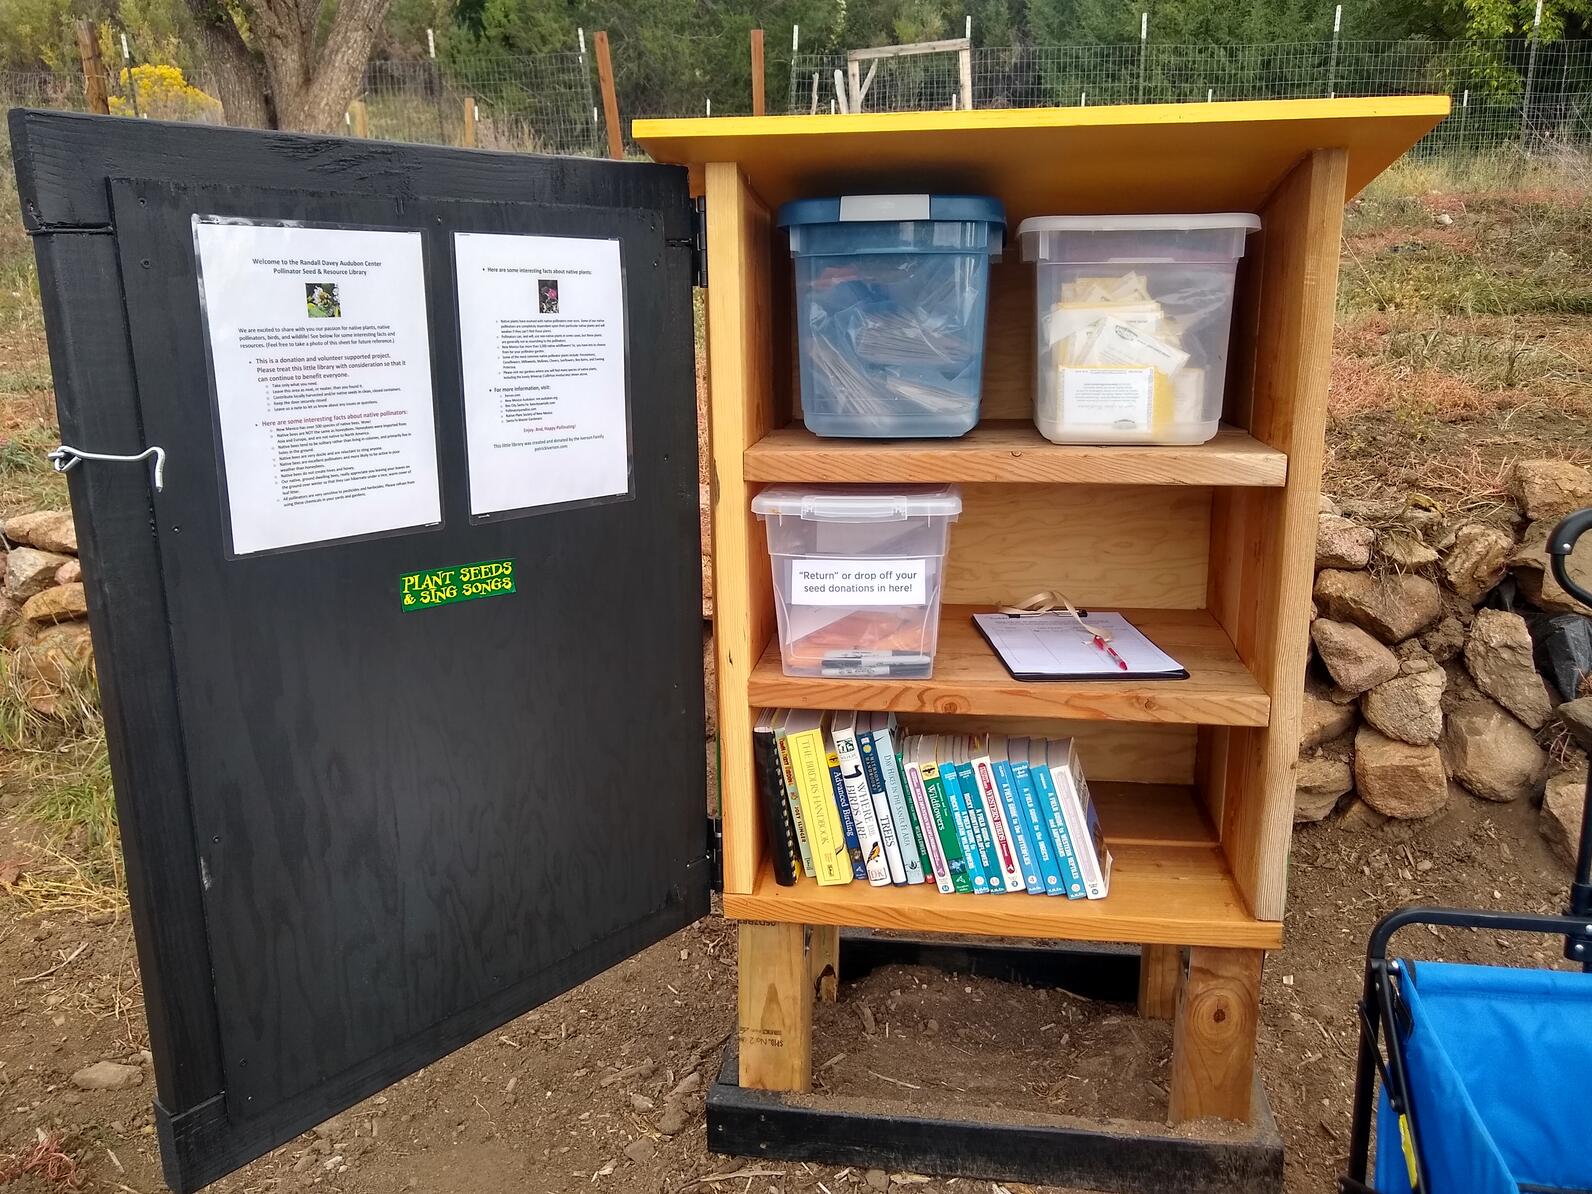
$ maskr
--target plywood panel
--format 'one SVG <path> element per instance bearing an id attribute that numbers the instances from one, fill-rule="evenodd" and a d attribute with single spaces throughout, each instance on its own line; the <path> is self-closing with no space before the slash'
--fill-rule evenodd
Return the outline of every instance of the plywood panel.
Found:
<path id="1" fill-rule="evenodd" d="M 766 300 L 770 287 L 770 215 L 733 164 L 716 163 L 706 166 L 705 183 L 708 206 L 708 250 L 712 273 L 707 298 L 707 343 L 711 438 L 716 653 L 725 890 L 749 890 L 762 860 L 763 836 L 759 829 L 747 685 L 751 670 L 773 634 L 772 583 L 764 536 L 749 507 L 754 487 L 742 475 L 744 450 L 781 421 L 775 402 L 772 308 Z"/>
<path id="2" fill-rule="evenodd" d="M 1283 490 L 1221 490 L 1214 500 L 1209 608 L 1229 632 L 1237 650 L 1273 698 L 1270 727 L 1212 737 L 1206 745 L 1204 781 L 1221 813 L 1224 842 L 1236 879 L 1259 916 L 1282 918 L 1304 674 L 1308 651 L 1308 607 L 1312 577 L 1346 161 L 1342 150 L 1319 150 L 1303 158 L 1261 210 L 1263 224 L 1250 271 L 1255 305 L 1248 421 L 1252 435 L 1289 455 L 1289 477 Z"/>
<path id="3" fill-rule="evenodd" d="M 1199 728 L 1188 725 L 968 715 L 909 714 L 901 720 L 908 733 L 989 734 L 1049 738 L 1074 737 L 1089 781 L 1118 781 L 1151 784 L 1191 784 L 1195 781 L 1196 737 Z"/>
<path id="4" fill-rule="evenodd" d="M 1206 601 L 1211 490 L 1153 486 L 1063 486 L 974 484 L 963 486 L 963 513 L 953 526 L 946 566 L 945 601 L 989 606 L 1023 599 L 1041 589 L 1061 589 L 1072 601 L 1102 608 L 1201 609 Z"/>

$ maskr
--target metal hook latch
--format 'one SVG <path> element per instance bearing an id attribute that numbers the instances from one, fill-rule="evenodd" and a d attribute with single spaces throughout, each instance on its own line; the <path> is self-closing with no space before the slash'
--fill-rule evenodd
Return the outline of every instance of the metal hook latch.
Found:
<path id="1" fill-rule="evenodd" d="M 136 463 L 153 457 L 153 485 L 156 492 L 162 491 L 166 452 L 162 447 L 152 446 L 135 455 L 97 453 L 62 444 L 47 455 L 56 472 L 66 473 L 82 460 Z"/>

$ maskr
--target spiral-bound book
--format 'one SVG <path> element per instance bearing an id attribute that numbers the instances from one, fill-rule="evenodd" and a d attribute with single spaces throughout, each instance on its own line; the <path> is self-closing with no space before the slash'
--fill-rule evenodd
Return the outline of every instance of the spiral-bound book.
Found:
<path id="1" fill-rule="evenodd" d="M 776 882 L 784 887 L 794 885 L 800 872 L 800 856 L 773 725 L 774 711 L 765 709 L 753 729 L 754 763 L 758 796 Z"/>

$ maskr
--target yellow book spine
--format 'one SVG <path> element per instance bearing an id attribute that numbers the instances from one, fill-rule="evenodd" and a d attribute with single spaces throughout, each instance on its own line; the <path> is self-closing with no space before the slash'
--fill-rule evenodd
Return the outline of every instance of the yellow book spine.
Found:
<path id="1" fill-rule="evenodd" d="M 795 766 L 798 793 L 808 831 L 817 880 L 820 885 L 836 885 L 851 882 L 852 876 L 849 857 L 827 767 L 824 734 L 820 728 L 790 735 L 789 739 Z"/>

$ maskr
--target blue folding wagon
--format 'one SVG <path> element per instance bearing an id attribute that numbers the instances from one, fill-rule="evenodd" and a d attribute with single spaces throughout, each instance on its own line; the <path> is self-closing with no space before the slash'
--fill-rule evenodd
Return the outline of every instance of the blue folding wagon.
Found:
<path id="1" fill-rule="evenodd" d="M 1368 946 L 1349 1171 L 1338 1186 L 1346 1194 L 1592 1194 L 1592 783 L 1590 779 L 1567 915 L 1547 916 L 1445 908 L 1402 908 L 1381 919 Z M 1388 959 L 1389 944 L 1396 931 L 1413 924 L 1545 933 L 1565 938 L 1565 957 L 1582 965 L 1579 972 Z M 1566 590 L 1592 605 L 1592 595 L 1566 574 L 1565 563 L 1580 534 L 1592 527 L 1592 510 L 1583 510 L 1562 521 L 1548 539 L 1554 574 Z M 1374 1170 L 1370 1163 L 1374 1099 L 1376 1134 Z"/>

